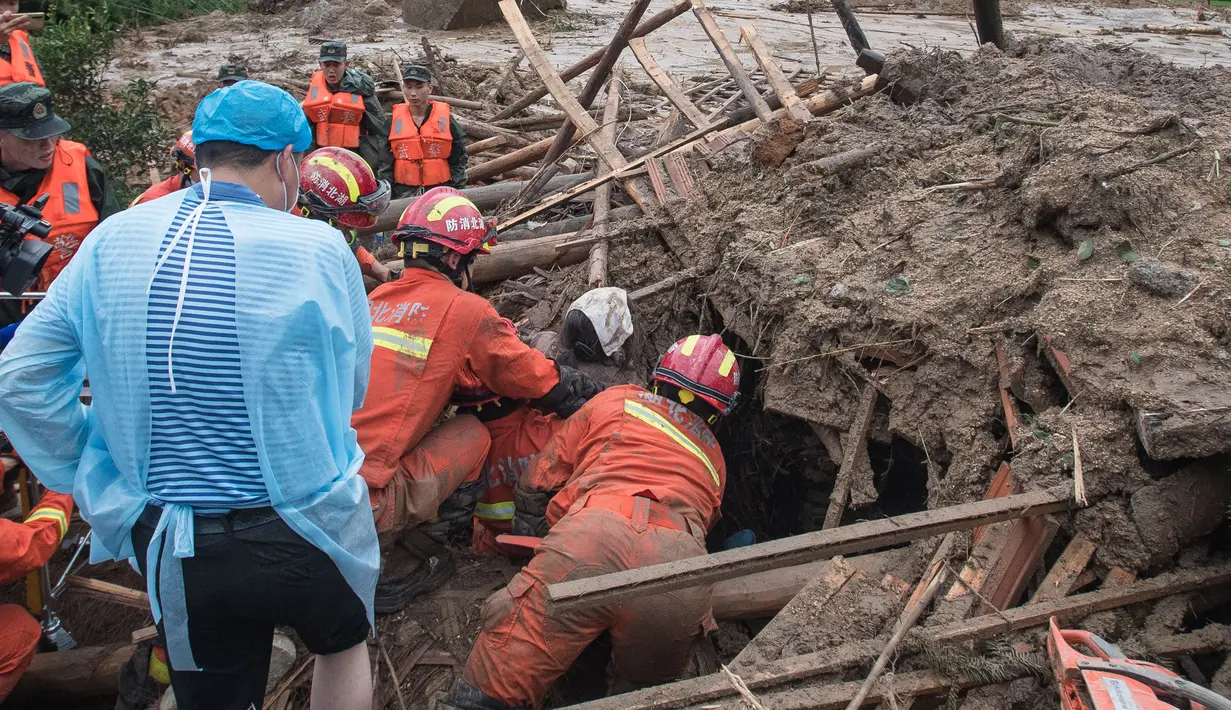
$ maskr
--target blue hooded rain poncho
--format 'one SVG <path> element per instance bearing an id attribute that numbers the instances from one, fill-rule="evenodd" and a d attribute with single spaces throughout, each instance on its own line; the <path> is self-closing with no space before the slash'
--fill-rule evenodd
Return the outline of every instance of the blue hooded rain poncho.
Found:
<path id="1" fill-rule="evenodd" d="M 188 240 L 183 265 L 161 263 L 159 255 L 174 219 L 186 200 L 200 201 L 192 212 L 198 216 L 206 203 L 219 208 L 234 238 L 236 318 L 245 406 L 270 504 L 292 529 L 330 556 L 371 614 L 379 562 L 378 545 L 365 482 L 358 474 L 363 458 L 349 419 L 365 397 L 372 344 L 368 305 L 358 265 L 340 233 L 327 225 L 260 206 L 257 199 L 227 200 L 243 186 L 230 185 L 211 201 L 208 171 L 203 171 L 202 184 L 117 214 L 98 225 L 0 356 L 0 425 L 33 473 L 51 490 L 71 494 L 94 532 L 91 562 L 134 557 L 130 531 L 147 504 L 162 505 L 163 513 L 147 556 L 148 570 L 162 569 L 156 595 L 153 574 L 147 580 L 155 618 L 164 623 L 172 667 L 183 670 L 197 669 L 188 640 L 181 560 L 194 554 L 193 508 L 170 501 L 155 501 L 147 491 L 151 434 L 151 401 L 146 348 L 149 287 L 156 270 L 186 284 L 192 273 L 193 217 L 174 238 Z M 300 106 L 285 92 L 260 82 L 245 81 L 207 96 L 198 108 L 193 127 L 196 143 L 225 139 L 271 150 L 306 150 L 311 132 Z M 93 399 L 89 409 L 77 400 L 88 373 Z"/>

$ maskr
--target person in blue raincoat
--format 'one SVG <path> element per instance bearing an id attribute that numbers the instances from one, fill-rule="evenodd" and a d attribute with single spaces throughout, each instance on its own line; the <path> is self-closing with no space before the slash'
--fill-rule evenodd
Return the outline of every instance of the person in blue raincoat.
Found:
<path id="1" fill-rule="evenodd" d="M 380 555 L 365 483 L 357 474 L 364 457 L 349 419 L 365 398 L 372 341 L 367 300 L 358 266 L 337 229 L 289 214 L 298 200 L 298 154 L 308 147 L 312 136 L 301 107 L 287 93 L 261 82 L 243 81 L 203 98 L 193 124 L 201 182 L 179 194 L 131 208 L 102 222 L 0 356 L 0 426 L 34 474 L 51 490 L 71 494 L 94 531 L 91 560 L 137 558 L 169 656 L 172 685 L 181 710 L 261 707 L 275 624 L 291 625 L 316 657 L 311 707 L 347 710 L 370 707 L 371 683 L 367 646 Z M 87 373 L 94 401 L 88 409 L 77 400 Z"/>

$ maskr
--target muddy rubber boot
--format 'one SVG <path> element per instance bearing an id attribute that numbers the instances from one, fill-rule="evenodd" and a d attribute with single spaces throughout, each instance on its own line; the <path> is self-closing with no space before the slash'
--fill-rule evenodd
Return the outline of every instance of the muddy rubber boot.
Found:
<path id="1" fill-rule="evenodd" d="M 397 612 L 404 608 L 417 597 L 434 591 L 446 582 L 454 570 L 454 559 L 451 551 L 444 543 L 444 535 L 430 525 L 424 525 L 405 532 L 386 552 L 382 552 L 382 565 L 375 592 L 374 603 L 374 612 L 384 614 Z"/>
<path id="2" fill-rule="evenodd" d="M 447 695 L 437 706 L 439 710 L 530 710 L 528 706 L 510 706 L 499 700 L 488 695 L 462 678 L 457 678 Z"/>

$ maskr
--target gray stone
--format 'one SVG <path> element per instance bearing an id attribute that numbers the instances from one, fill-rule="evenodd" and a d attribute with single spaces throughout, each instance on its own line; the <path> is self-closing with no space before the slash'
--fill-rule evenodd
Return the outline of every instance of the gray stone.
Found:
<path id="1" fill-rule="evenodd" d="M 477 27 L 485 24 L 503 22 L 503 17 L 498 6 L 498 0 L 403 0 L 403 19 L 406 24 L 423 29 L 436 30 L 451 30 Z M 528 18 L 542 17 L 547 10 L 567 10 L 567 0 L 519 0 L 519 6 Z"/>
<path id="2" fill-rule="evenodd" d="M 1200 281 L 1200 274 L 1172 263 L 1162 262 L 1152 258 L 1143 258 L 1129 265 L 1127 277 L 1130 282 L 1144 289 L 1163 296 L 1176 297 L 1187 295 Z"/>

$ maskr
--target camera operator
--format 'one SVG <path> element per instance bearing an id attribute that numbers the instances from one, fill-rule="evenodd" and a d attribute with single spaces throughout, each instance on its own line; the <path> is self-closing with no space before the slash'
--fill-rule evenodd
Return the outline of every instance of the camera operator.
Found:
<path id="1" fill-rule="evenodd" d="M 12 205 L 24 205 L 47 193 L 50 198 L 43 210 L 43 218 L 52 224 L 52 229 L 46 240 L 54 248 L 40 274 L 35 290 L 44 291 L 65 267 L 89 232 L 103 219 L 119 211 L 120 207 L 101 167 L 84 145 L 60 138 L 71 126 L 53 111 L 51 93 L 45 88 L 34 83 L 22 82 L 0 86 L 0 201 Z M 11 324 L 22 317 L 23 305 L 16 301 L 0 301 L 0 326 Z"/>

